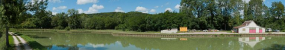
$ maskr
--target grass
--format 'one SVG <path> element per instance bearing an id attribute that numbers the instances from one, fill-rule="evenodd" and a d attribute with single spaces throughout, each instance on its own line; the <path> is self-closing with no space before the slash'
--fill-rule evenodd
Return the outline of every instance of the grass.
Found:
<path id="1" fill-rule="evenodd" d="M 5 39 L 6 41 L 4 34 L 2 34 L 0 38 L 1 43 L 0 44 L 0 50 L 5 50 L 6 46 L 6 42 Z"/>
<path id="2" fill-rule="evenodd" d="M 141 34 L 150 34 L 159 33 L 161 32 L 154 31 L 140 32 L 133 31 L 129 31 L 115 30 L 111 29 L 105 30 L 101 30 L 87 29 L 73 29 L 68 31 L 66 30 L 52 29 L 14 29 L 9 31 L 18 32 L 48 32 L 63 33 L 100 33 L 101 35 L 101 33 L 105 34 L 105 33 L 109 34 L 114 33 L 126 33 Z"/>
<path id="3" fill-rule="evenodd" d="M 13 37 L 11 35 L 7 36 L 9 37 L 9 44 L 11 46 L 6 49 L 10 50 L 15 50 L 15 46 Z"/>
<path id="4" fill-rule="evenodd" d="M 34 40 L 34 39 L 30 37 L 25 35 L 21 35 L 22 38 L 27 41 L 30 47 L 34 50 L 48 50 L 46 48 L 39 43 Z"/>

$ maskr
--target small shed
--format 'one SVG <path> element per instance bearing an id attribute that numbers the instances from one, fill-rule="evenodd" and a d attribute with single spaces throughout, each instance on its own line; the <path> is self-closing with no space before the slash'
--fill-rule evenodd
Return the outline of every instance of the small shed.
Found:
<path id="1" fill-rule="evenodd" d="M 187 32 L 188 31 L 187 27 L 180 27 L 180 32 Z"/>
<path id="2" fill-rule="evenodd" d="M 245 21 L 242 25 L 234 27 L 233 31 L 234 29 L 234 32 L 239 33 L 265 33 L 265 28 L 263 27 L 258 26 L 254 21 L 250 20 L 251 21 Z"/>

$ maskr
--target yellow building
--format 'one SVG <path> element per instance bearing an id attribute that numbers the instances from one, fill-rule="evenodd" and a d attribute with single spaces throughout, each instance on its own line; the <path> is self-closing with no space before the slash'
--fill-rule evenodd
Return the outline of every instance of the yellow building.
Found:
<path id="1" fill-rule="evenodd" d="M 187 32 L 187 30 L 188 32 L 187 27 L 180 27 L 180 31 L 183 32 Z"/>

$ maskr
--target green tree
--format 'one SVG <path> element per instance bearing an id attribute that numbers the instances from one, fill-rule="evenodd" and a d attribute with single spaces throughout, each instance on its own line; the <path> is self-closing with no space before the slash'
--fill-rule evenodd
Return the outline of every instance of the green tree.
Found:
<path id="1" fill-rule="evenodd" d="M 68 26 L 67 24 L 67 20 L 66 20 L 68 16 L 67 14 L 63 13 L 60 13 L 56 14 L 56 15 L 52 17 L 51 25 L 55 27 L 57 29 L 63 29 Z"/>
<path id="2" fill-rule="evenodd" d="M 69 15 L 68 22 L 68 26 L 73 29 L 80 28 L 80 21 L 78 13 L 78 10 L 73 9 L 69 9 L 68 12 L 68 17 Z"/>
<path id="3" fill-rule="evenodd" d="M 0 5 L 4 5 L 0 7 L 3 7 L 1 8 L 3 12 L 1 14 L 3 15 L 0 17 L 1 19 L 1 24 L 4 24 L 6 28 L 6 44 L 9 48 L 8 34 L 8 32 L 9 28 L 8 25 L 12 25 L 19 24 L 18 18 L 25 12 L 27 11 L 27 8 L 25 7 L 26 3 L 26 0 L 1 0 L 1 4 Z"/>

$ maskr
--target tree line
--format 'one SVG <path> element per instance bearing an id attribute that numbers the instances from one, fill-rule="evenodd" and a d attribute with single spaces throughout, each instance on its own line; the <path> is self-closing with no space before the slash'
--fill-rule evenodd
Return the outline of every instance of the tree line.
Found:
<path id="1" fill-rule="evenodd" d="M 6 5 L 4 3 L 0 6 L 0 11 L 2 12 L 1 17 L 1 23 L 5 24 L 9 27 L 18 28 L 36 28 L 59 29 L 113 29 L 129 31 L 159 31 L 163 29 L 167 29 L 183 27 L 187 27 L 190 29 L 196 29 L 200 30 L 207 29 L 230 30 L 235 26 L 241 25 L 244 21 L 251 20 L 255 21 L 259 25 L 266 28 L 285 30 L 284 5 L 280 2 L 272 2 L 271 7 L 267 7 L 262 0 L 251 0 L 247 3 L 241 0 L 181 0 L 181 6 L 179 12 L 172 11 L 166 11 L 162 13 L 150 14 L 134 11 L 123 13 L 125 12 L 112 12 L 98 13 L 90 14 L 78 13 L 78 10 L 73 9 L 69 9 L 67 13 L 64 12 L 53 15 L 51 11 L 46 10 L 48 2 L 46 1 L 40 1 L 36 0 L 32 3 L 26 1 L 24 5 L 20 5 L 20 3 L 14 7 L 18 8 L 22 11 L 13 11 L 14 9 L 5 8 Z M 19 1 L 25 1 L 23 0 L 16 0 Z M 3 7 L 5 9 L 1 9 Z"/>

